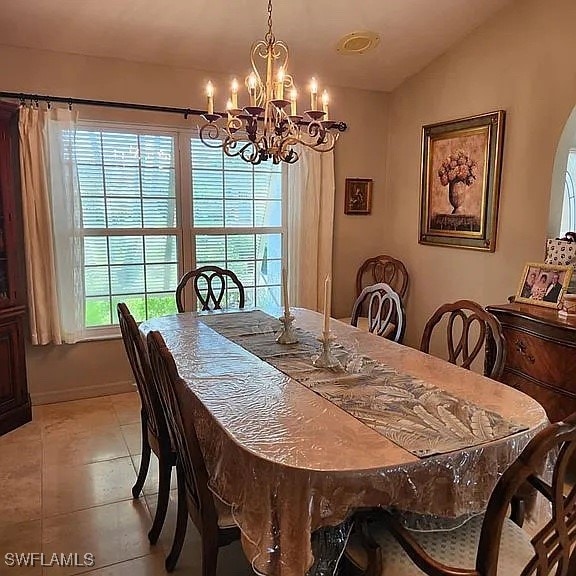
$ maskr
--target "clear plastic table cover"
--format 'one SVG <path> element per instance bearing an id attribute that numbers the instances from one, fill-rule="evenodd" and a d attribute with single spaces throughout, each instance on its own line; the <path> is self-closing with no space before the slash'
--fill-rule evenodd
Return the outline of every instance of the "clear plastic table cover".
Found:
<path id="1" fill-rule="evenodd" d="M 238 314 L 223 314 L 204 316 L 200 320 L 220 334 L 331 402 L 417 457 L 423 457 L 456 451 L 502 438 L 526 429 L 492 412 L 426 382 L 399 371 L 384 363 L 359 354 L 359 350 L 350 350 L 339 343 L 331 343 L 331 354 L 340 363 L 331 368 L 319 369 L 311 360 L 319 357 L 322 346 L 314 333 L 297 328 L 294 333 L 299 340 L 288 347 L 275 341 L 281 326 L 278 319 L 260 310 L 253 310 Z"/>
<path id="2" fill-rule="evenodd" d="M 528 427 L 525 431 L 488 444 L 424 459 L 417 458 L 329 402 L 204 325 L 194 314 L 186 313 L 153 319 L 140 325 L 143 333 L 159 329 L 172 353 L 184 384 L 176 390 L 186 427 L 195 426 L 202 445 L 213 492 L 232 507 L 234 517 L 241 530 L 243 548 L 255 571 L 264 575 L 303 576 L 314 563 L 311 534 L 320 528 L 340 525 L 358 509 L 381 506 L 406 511 L 411 518 L 430 518 L 458 519 L 482 511 L 498 478 L 534 435 L 548 423 L 545 411 L 536 401 L 514 389 L 431 356 L 333 320 L 331 328 L 340 343 L 384 363 Z M 323 316 L 311 311 L 295 308 L 296 326 L 320 334 Z"/>

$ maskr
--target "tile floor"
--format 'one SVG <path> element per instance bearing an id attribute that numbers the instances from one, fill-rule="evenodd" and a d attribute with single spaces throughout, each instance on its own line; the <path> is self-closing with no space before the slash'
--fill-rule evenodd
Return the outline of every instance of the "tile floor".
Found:
<path id="1" fill-rule="evenodd" d="M 156 502 L 157 482 L 157 461 L 153 455 L 143 497 L 132 500 L 131 488 L 135 481 L 141 448 L 140 443 L 139 402 L 136 392 L 119 395 L 34 407 L 32 422 L 0 438 L 0 575 L 55 576 L 85 573 L 95 576 L 153 576 L 164 574 L 164 558 L 171 545 L 175 522 L 176 494 L 172 491 L 168 516 L 158 545 L 150 546 L 147 536 Z M 6 567 L 6 553 L 44 552 L 46 560 L 54 553 L 93 553 L 95 560 L 93 567 Z M 200 559 L 199 536 L 190 521 L 184 548 L 175 575 L 200 576 Z M 237 542 L 220 550 L 218 573 L 227 576 L 247 576 L 253 573 L 242 552 L 241 545 Z"/>
<path id="2" fill-rule="evenodd" d="M 158 544 L 151 547 L 147 537 L 156 503 L 157 481 L 157 461 L 153 455 L 143 497 L 137 500 L 131 498 L 131 488 L 136 478 L 141 448 L 140 444 L 139 401 L 136 392 L 112 396 L 34 407 L 32 422 L 0 438 L 0 575 L 53 576 L 80 574 L 95 576 L 153 576 L 164 574 L 164 558 L 170 547 L 175 523 L 176 493 L 172 491 L 167 519 Z M 93 567 L 7 567 L 5 554 L 42 551 L 48 559 L 52 553 L 93 553 L 95 560 Z M 200 542 L 198 534 L 190 521 L 184 548 L 175 575 L 200 576 Z M 249 576 L 253 573 L 242 552 L 241 545 L 237 542 L 220 550 L 218 573 L 227 576 Z M 576 461 L 569 482 L 576 482 Z"/>

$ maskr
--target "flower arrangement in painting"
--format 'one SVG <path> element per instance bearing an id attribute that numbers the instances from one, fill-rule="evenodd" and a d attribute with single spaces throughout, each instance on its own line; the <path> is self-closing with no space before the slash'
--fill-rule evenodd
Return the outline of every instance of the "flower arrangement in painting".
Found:
<path id="1" fill-rule="evenodd" d="M 477 178 L 478 168 L 477 162 L 471 158 L 464 150 L 459 150 L 454 153 L 449 155 L 442 163 L 438 171 L 438 176 L 442 185 L 449 187 L 449 200 L 454 209 L 452 214 L 461 214 L 464 201 L 464 195 L 466 188 L 472 185 Z"/>
<path id="2" fill-rule="evenodd" d="M 459 150 L 454 154 L 449 155 L 443 162 L 438 171 L 438 175 L 443 186 L 449 185 L 449 183 L 456 181 L 464 182 L 468 186 L 472 185 L 476 179 L 478 167 L 476 161 L 471 159 L 464 150 Z"/>

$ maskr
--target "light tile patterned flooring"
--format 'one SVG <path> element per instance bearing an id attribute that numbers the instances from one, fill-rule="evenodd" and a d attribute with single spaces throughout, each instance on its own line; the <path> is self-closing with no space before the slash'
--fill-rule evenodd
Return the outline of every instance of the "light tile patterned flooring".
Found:
<path id="1" fill-rule="evenodd" d="M 0 438 L 0 575 L 55 576 L 87 573 L 91 576 L 153 576 L 164 574 L 164 558 L 171 545 L 176 515 L 176 492 L 172 491 L 167 519 L 158 544 L 151 547 L 147 537 L 156 503 L 157 481 L 157 459 L 152 455 L 149 475 L 141 499 L 133 500 L 131 493 L 140 459 L 140 408 L 137 393 L 119 395 L 34 407 L 32 422 Z M 10 567 L 6 566 L 5 553 L 44 552 L 47 561 L 53 553 L 92 553 L 96 559 L 94 567 Z M 190 521 L 181 559 L 174 575 L 200 576 L 200 537 Z M 253 573 L 242 552 L 241 545 L 237 542 L 219 550 L 218 574 L 229 576 L 247 576 Z"/>

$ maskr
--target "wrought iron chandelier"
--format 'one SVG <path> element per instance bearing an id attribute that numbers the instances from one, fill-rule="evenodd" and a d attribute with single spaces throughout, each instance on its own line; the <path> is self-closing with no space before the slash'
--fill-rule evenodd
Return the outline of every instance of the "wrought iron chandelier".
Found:
<path id="1" fill-rule="evenodd" d="M 282 161 L 291 164 L 300 159 L 295 146 L 299 144 L 320 152 L 326 152 L 333 149 L 340 133 L 346 129 L 346 123 L 329 120 L 329 96 L 325 90 L 320 97 L 322 109 L 318 109 L 318 84 L 314 77 L 310 83 L 310 109 L 302 116 L 297 113 L 297 93 L 292 76 L 287 73 L 289 50 L 284 42 L 276 39 L 272 30 L 272 0 L 268 0 L 268 30 L 263 40 L 256 41 L 251 47 L 251 60 L 252 70 L 245 80 L 250 105 L 240 108 L 238 102 L 239 85 L 236 79 L 232 81 L 230 98 L 227 103 L 226 114 L 214 113 L 214 87 L 210 81 L 206 87 L 207 113 L 202 116 L 207 122 L 199 128 L 200 139 L 207 147 L 222 148 L 225 154 L 232 157 L 238 156 L 255 165 L 270 159 L 276 164 Z M 289 100 L 285 99 L 285 94 L 289 95 Z"/>

